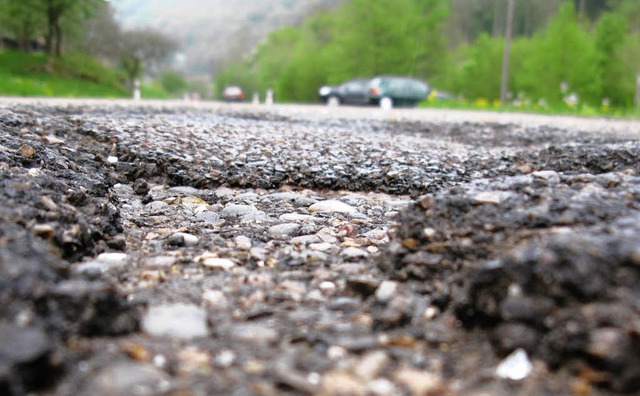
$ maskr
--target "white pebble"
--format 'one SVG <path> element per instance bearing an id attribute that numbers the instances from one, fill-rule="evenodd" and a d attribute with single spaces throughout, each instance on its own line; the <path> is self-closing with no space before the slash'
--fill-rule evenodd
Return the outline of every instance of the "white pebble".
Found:
<path id="1" fill-rule="evenodd" d="M 224 258 L 205 258 L 201 262 L 204 267 L 225 270 L 229 270 L 237 265 L 232 260 Z"/>
<path id="2" fill-rule="evenodd" d="M 395 294 L 398 287 L 398 283 L 393 281 L 383 281 L 376 290 L 375 296 L 378 301 L 385 302 L 390 300 Z"/>
<path id="3" fill-rule="evenodd" d="M 336 286 L 335 283 L 328 281 L 324 281 L 319 284 L 319 288 L 322 292 L 326 293 L 330 293 L 336 290 Z"/>
<path id="4" fill-rule="evenodd" d="M 527 377 L 533 369 L 533 366 L 525 350 L 519 348 L 512 353 L 499 364 L 496 370 L 496 375 L 501 378 L 516 380 L 521 380 Z"/>
<path id="5" fill-rule="evenodd" d="M 309 212 L 333 212 L 351 214 L 356 213 L 357 209 L 343 202 L 336 200 L 328 200 L 326 201 L 322 201 L 314 204 L 309 207 Z"/>
<path id="6" fill-rule="evenodd" d="M 204 337 L 208 335 L 208 331 L 206 321 L 206 312 L 202 309 L 194 305 L 186 304 L 170 304 L 150 307 L 142 321 L 142 329 L 148 334 L 152 336 L 163 337 L 168 337 L 180 339 L 190 339 Z"/>

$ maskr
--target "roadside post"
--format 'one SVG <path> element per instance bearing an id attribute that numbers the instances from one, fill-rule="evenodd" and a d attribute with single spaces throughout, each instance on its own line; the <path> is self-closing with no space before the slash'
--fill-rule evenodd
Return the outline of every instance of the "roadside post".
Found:
<path id="1" fill-rule="evenodd" d="M 274 101 L 274 93 L 272 89 L 268 89 L 266 92 L 265 100 L 265 104 L 268 105 L 273 105 Z"/>
<path id="2" fill-rule="evenodd" d="M 141 100 L 140 83 L 140 82 L 137 78 L 134 82 L 134 87 L 133 98 L 135 102 L 139 102 Z"/>

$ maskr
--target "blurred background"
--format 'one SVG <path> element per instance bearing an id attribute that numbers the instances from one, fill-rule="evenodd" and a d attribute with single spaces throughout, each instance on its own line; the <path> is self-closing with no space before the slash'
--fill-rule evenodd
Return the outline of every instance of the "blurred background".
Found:
<path id="1" fill-rule="evenodd" d="M 138 80 L 145 98 L 182 98 L 186 100 L 218 100 L 228 86 L 240 87 L 245 101 L 256 95 L 263 99 L 270 89 L 278 102 L 317 102 L 319 86 L 336 85 L 353 78 L 393 74 L 413 77 L 428 82 L 433 91 L 419 106 L 531 111 L 601 115 L 638 116 L 640 75 L 640 0 L 110 0 L 0 0 L 0 95 L 53 96 L 130 97 Z"/>

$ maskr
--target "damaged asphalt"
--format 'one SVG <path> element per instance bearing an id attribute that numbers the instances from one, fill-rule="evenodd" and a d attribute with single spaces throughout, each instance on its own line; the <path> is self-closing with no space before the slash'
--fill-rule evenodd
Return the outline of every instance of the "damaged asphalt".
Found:
<path id="1" fill-rule="evenodd" d="M 335 109 L 313 106 L 194 105 L 165 103 L 144 105 L 122 102 L 20 102 L 0 106 L 0 393 L 58 395 L 207 395 L 211 394 L 426 395 L 593 395 L 632 394 L 640 388 L 640 311 L 637 285 L 640 278 L 640 231 L 639 124 L 633 121 L 415 110 Z"/>

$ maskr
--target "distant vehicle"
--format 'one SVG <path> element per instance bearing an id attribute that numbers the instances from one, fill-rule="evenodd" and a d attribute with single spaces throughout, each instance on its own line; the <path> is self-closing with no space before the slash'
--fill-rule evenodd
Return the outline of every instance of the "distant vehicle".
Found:
<path id="1" fill-rule="evenodd" d="M 342 104 L 359 105 L 364 105 L 368 104 L 367 91 L 368 93 L 370 79 L 366 78 L 357 78 L 345 82 L 338 86 L 324 86 L 319 89 L 319 98 L 325 103 L 330 106 L 337 106 Z"/>
<path id="2" fill-rule="evenodd" d="M 244 94 L 241 88 L 237 86 L 226 86 L 223 92 L 223 99 L 230 102 L 233 101 L 243 101 L 244 99 Z"/>
<path id="3" fill-rule="evenodd" d="M 341 104 L 362 105 L 377 105 L 383 108 L 388 108 L 406 106 L 410 107 L 427 98 L 430 92 L 430 87 L 425 83 L 419 80 L 412 78 L 400 76 L 380 76 L 372 79 L 366 78 L 359 78 L 348 81 L 338 86 L 324 86 L 320 88 L 319 93 L 320 99 L 329 106 L 336 106 Z"/>
<path id="4" fill-rule="evenodd" d="M 383 108 L 400 107 L 405 106 L 412 107 L 421 101 L 427 98 L 430 92 L 430 87 L 424 82 L 413 78 L 397 76 L 380 76 L 371 80 L 368 88 L 367 99 L 370 104 L 378 105 Z"/>

